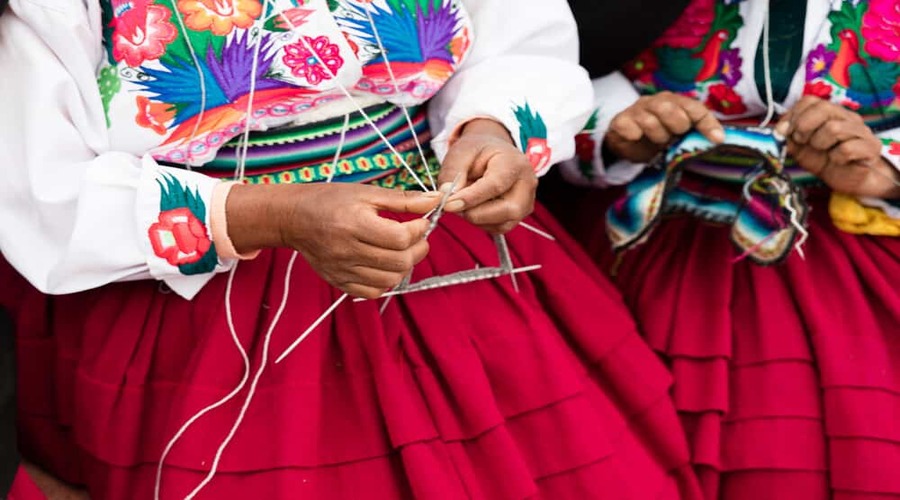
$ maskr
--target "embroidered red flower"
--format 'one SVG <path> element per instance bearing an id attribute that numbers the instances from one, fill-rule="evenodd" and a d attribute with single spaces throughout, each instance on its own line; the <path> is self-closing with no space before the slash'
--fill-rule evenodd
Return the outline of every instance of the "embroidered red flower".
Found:
<path id="1" fill-rule="evenodd" d="M 155 60 L 161 57 L 165 52 L 167 45 L 176 39 L 177 33 L 175 26 L 169 21 L 172 12 L 164 6 L 151 4 L 149 0 L 120 0 L 113 2 L 113 7 L 116 14 L 111 24 L 113 28 L 112 42 L 113 48 L 112 54 L 115 61 L 125 61 L 129 67 L 138 67 L 146 61 Z"/>
<path id="2" fill-rule="evenodd" d="M 331 43 L 325 35 L 314 38 L 304 36 L 305 44 L 299 41 L 284 47 L 285 53 L 282 61 L 290 68 L 293 75 L 299 77 L 304 78 L 313 86 L 317 85 L 323 81 L 332 79 L 334 74 L 342 67 L 344 62 L 340 55 L 340 50 L 338 45 Z M 307 50 L 307 45 L 311 48 L 313 52 Z"/>
<path id="3" fill-rule="evenodd" d="M 900 142 L 896 141 L 892 141 L 891 143 L 890 141 L 889 147 L 888 154 L 898 156 L 900 156 Z"/>
<path id="4" fill-rule="evenodd" d="M 657 57 L 654 51 L 648 50 L 642 53 L 636 58 L 626 64 L 623 69 L 624 74 L 631 80 L 638 81 L 646 81 L 650 79 L 659 66 Z"/>
<path id="5" fill-rule="evenodd" d="M 816 81 L 814 82 L 807 82 L 804 87 L 803 95 L 809 95 L 818 97 L 830 101 L 833 89 L 832 86 L 822 81 Z"/>
<path id="6" fill-rule="evenodd" d="M 168 131 L 166 126 L 175 116 L 175 109 L 168 104 L 151 101 L 145 96 L 136 96 L 136 104 L 138 111 L 135 120 L 138 126 L 151 129 L 159 135 L 163 135 Z"/>
<path id="7" fill-rule="evenodd" d="M 579 160 L 586 163 L 591 163 L 594 158 L 594 152 L 596 148 L 596 143 L 590 133 L 580 133 L 575 137 L 576 151 L 576 155 Z"/>
<path id="8" fill-rule="evenodd" d="M 863 16 L 861 30 L 865 44 L 865 50 L 871 55 L 888 62 L 900 62 L 900 7 L 895 0 L 870 0 L 868 8 Z"/>
<path id="9" fill-rule="evenodd" d="M 722 84 L 716 84 L 709 88 L 706 104 L 710 108 L 725 115 L 738 115 L 746 112 L 747 108 L 740 97 L 732 88 Z"/>
<path id="10" fill-rule="evenodd" d="M 155 255 L 166 260 L 170 265 L 177 266 L 197 262 L 209 251 L 211 244 L 206 227 L 187 207 L 183 207 L 159 213 L 158 222 L 151 225 L 148 231 L 148 235 Z"/>
<path id="11" fill-rule="evenodd" d="M 546 139 L 534 137 L 528 140 L 525 152 L 527 158 L 534 167 L 535 171 L 541 170 L 549 164 L 551 157 L 551 148 L 549 147 Z"/>
<path id="12" fill-rule="evenodd" d="M 861 108 L 861 104 L 858 103 L 848 98 L 842 101 L 841 104 L 844 107 L 852 110 L 857 111 Z"/>

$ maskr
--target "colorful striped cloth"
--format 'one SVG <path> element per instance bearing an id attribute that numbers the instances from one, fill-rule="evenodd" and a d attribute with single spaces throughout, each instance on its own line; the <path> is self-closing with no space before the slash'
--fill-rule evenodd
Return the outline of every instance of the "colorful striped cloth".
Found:
<path id="1" fill-rule="evenodd" d="M 326 181 L 333 173 L 335 182 L 370 183 L 390 188 L 419 188 L 418 182 L 410 175 L 403 162 L 414 170 L 423 183 L 428 183 L 428 176 L 411 129 L 401 108 L 391 104 L 382 104 L 365 109 L 366 113 L 399 154 L 399 157 L 390 151 L 376 132 L 359 112 L 311 124 L 250 133 L 249 137 L 244 182 L 251 184 L 302 183 Z M 237 169 L 241 142 L 239 138 L 224 145 L 214 160 L 194 170 L 214 177 L 233 178 Z M 429 145 L 430 137 L 425 106 L 408 108 L 414 130 L 433 175 L 437 173 L 438 163 Z M 333 161 L 340 146 L 340 157 L 334 166 Z"/>

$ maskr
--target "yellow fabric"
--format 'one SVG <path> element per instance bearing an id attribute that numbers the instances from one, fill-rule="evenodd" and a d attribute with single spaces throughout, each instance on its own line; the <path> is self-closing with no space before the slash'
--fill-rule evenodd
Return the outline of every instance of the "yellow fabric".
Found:
<path id="1" fill-rule="evenodd" d="M 836 227 L 845 232 L 856 234 L 864 234 L 882 236 L 900 236 L 900 219 L 892 218 L 879 208 L 865 206 L 853 197 L 833 192 L 829 204 L 829 212 Z"/>

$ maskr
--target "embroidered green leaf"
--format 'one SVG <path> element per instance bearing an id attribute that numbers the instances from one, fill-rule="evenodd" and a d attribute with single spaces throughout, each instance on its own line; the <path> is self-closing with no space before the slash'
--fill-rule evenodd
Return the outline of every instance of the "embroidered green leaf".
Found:
<path id="1" fill-rule="evenodd" d="M 100 0 L 101 12 L 102 34 L 103 41 L 106 51 L 107 58 L 111 66 L 117 64 L 112 55 L 112 37 L 114 30 L 112 26 L 113 18 L 113 9 L 111 4 L 111 0 Z"/>
<path id="2" fill-rule="evenodd" d="M 862 19 L 868 4 L 867 2 L 856 2 L 842 1 L 840 9 L 832 11 L 828 16 L 831 26 L 832 45 L 835 51 L 840 44 L 840 33 L 845 30 L 849 29 L 854 31 L 859 39 L 861 39 L 859 31 L 862 24 Z"/>
<path id="3" fill-rule="evenodd" d="M 157 181 L 160 187 L 160 213 L 176 209 L 187 208 L 205 227 L 206 213 L 205 203 L 196 189 L 192 190 L 184 185 L 174 176 L 165 173 Z M 216 267 L 218 259 L 214 244 L 210 242 L 210 248 L 198 261 L 187 264 L 181 264 L 177 267 L 182 274 L 189 275 L 202 274 L 212 272 Z"/>
<path id="4" fill-rule="evenodd" d="M 583 128 L 583 130 L 588 132 L 596 130 L 600 109 L 598 108 L 593 111 L 587 122 Z"/>
<path id="5" fill-rule="evenodd" d="M 536 138 L 547 139 L 547 130 L 545 122 L 539 113 L 532 111 L 528 102 L 521 106 L 517 106 L 514 110 L 514 114 L 519 124 L 520 146 L 525 152 L 529 139 Z"/>
<path id="6" fill-rule="evenodd" d="M 111 127 L 111 122 L 109 116 L 109 106 L 111 101 L 121 88 L 121 82 L 118 75 L 117 66 L 114 65 L 110 66 L 106 66 L 100 70 L 97 81 L 99 91 L 103 105 L 107 128 Z"/>
<path id="7" fill-rule="evenodd" d="M 743 25 L 743 19 L 740 13 L 740 3 L 734 3 L 727 5 L 719 1 L 715 7 L 715 15 L 714 20 L 708 32 L 700 46 L 694 50 L 698 53 L 702 51 L 710 41 L 711 37 L 719 31 L 726 31 L 729 35 L 722 43 L 723 48 L 729 47 L 734 40 L 739 30 Z"/>

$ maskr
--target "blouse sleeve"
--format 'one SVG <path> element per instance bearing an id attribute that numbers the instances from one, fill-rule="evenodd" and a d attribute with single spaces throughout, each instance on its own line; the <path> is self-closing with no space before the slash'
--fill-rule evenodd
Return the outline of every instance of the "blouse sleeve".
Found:
<path id="1" fill-rule="evenodd" d="M 620 185 L 628 183 L 635 178 L 646 165 L 642 163 L 634 163 L 624 160 L 618 160 L 606 166 L 602 153 L 602 147 L 605 136 L 611 122 L 620 113 L 636 102 L 640 96 L 637 91 L 623 74 L 616 72 L 593 81 L 593 88 L 595 99 L 595 111 L 584 128 L 577 136 L 577 156 L 563 163 L 561 167 L 564 178 L 575 184 L 599 186 Z"/>
<path id="2" fill-rule="evenodd" d="M 459 126 L 472 119 L 480 117 L 492 118 L 504 124 L 518 145 L 531 161 L 540 176 L 553 164 L 571 157 L 574 153 L 574 138 L 587 119 L 591 105 L 591 88 L 586 71 L 578 65 L 578 43 L 575 22 L 565 0 L 462 0 L 472 19 L 473 32 L 472 49 L 456 74 L 430 103 L 430 123 L 437 135 L 432 143 L 438 157 L 442 159 Z"/>
<path id="3" fill-rule="evenodd" d="M 111 150 L 102 103 L 94 74 L 103 60 L 99 2 L 63 0 L 11 0 L 9 10 L 0 19 L 0 103 L 0 213 L 0 249 L 7 260 L 39 290 L 55 295 L 96 288 L 112 282 L 153 278 L 161 280 L 183 297 L 190 298 L 216 273 L 231 265 L 218 259 L 210 232 L 210 197 L 218 181 L 195 173 L 161 166 L 150 158 Z"/>

